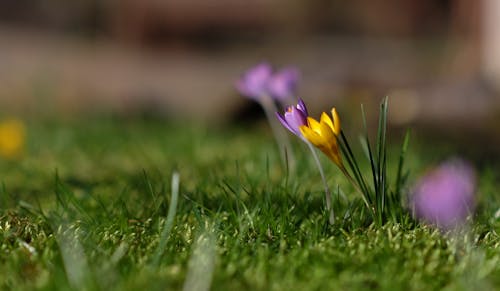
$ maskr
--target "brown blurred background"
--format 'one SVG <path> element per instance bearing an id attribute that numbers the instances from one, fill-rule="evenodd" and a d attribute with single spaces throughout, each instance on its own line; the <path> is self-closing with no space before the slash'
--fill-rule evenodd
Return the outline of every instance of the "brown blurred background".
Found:
<path id="1" fill-rule="evenodd" d="M 76 112 L 114 112 L 120 114 L 157 114 L 205 121 L 224 122 L 238 117 L 250 103 L 235 91 L 233 83 L 243 71 L 258 62 L 266 60 L 277 66 L 296 65 L 302 72 L 300 94 L 316 112 L 334 104 L 346 110 L 358 110 L 359 102 L 375 106 L 385 94 L 390 96 L 390 123 L 395 126 L 417 125 L 458 136 L 473 133 L 499 143 L 500 65 L 500 0 L 354 0 L 350 1 L 330 0 L 93 0 L 1 0 L 0 5 L 0 107 L 3 114 L 41 112 L 72 115 Z"/>

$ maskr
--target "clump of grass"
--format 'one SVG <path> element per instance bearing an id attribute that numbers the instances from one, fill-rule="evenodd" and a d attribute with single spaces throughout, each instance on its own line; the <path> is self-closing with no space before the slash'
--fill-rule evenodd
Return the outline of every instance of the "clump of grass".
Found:
<path id="1" fill-rule="evenodd" d="M 371 179 L 367 179 L 360 169 L 360 165 L 353 152 L 346 136 L 342 130 L 340 134 L 339 143 L 351 173 L 346 174 L 361 193 L 374 222 L 380 226 L 386 223 L 390 219 L 395 222 L 401 222 L 409 219 L 404 205 L 405 201 L 402 192 L 405 188 L 409 173 L 404 167 L 405 159 L 409 143 L 409 131 L 407 131 L 402 144 L 397 165 L 397 169 L 391 182 L 387 169 L 388 160 L 387 141 L 387 127 L 388 99 L 386 96 L 380 105 L 378 128 L 375 143 L 375 147 L 372 146 L 367 128 L 366 117 L 363 106 L 361 106 L 364 129 L 364 132 L 360 138 L 366 158 L 369 163 L 371 175 Z M 372 180 L 371 186 L 367 181 Z"/>

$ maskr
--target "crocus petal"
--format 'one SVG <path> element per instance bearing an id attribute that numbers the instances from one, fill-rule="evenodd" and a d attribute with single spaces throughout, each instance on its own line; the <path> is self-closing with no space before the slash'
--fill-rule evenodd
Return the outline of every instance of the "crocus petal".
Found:
<path id="1" fill-rule="evenodd" d="M 321 123 L 325 123 L 326 124 L 330 127 L 331 131 L 334 131 L 334 126 L 332 121 L 330 117 L 324 112 L 321 114 L 320 121 Z"/>
<path id="2" fill-rule="evenodd" d="M 307 125 L 307 110 L 303 101 L 301 99 L 298 105 L 294 106 L 288 106 L 285 111 L 283 115 L 276 113 L 278 119 L 282 124 L 286 128 L 294 134 L 298 136 L 299 138 L 304 139 L 303 135 L 302 135 L 300 130 L 300 126 Z"/>
<path id="3" fill-rule="evenodd" d="M 297 109 L 303 112 L 305 116 L 308 116 L 309 115 L 305 104 L 301 98 L 298 98 L 298 100 Z"/>
<path id="4" fill-rule="evenodd" d="M 310 142 L 314 145 L 318 147 L 321 143 L 322 145 L 322 138 L 319 133 L 313 130 L 309 127 L 305 125 L 299 128 L 303 136 Z"/>
<path id="5" fill-rule="evenodd" d="M 327 114 L 323 112 L 319 122 L 310 117 L 307 117 L 307 125 L 300 126 L 300 130 L 305 139 L 318 148 L 334 162 L 339 168 L 344 169 L 337 139 L 336 129 L 340 133 L 340 127 L 336 125 L 332 119 Z M 338 116 L 335 111 L 332 111 L 332 115 L 338 119 Z"/>
<path id="6" fill-rule="evenodd" d="M 290 131 L 290 132 L 295 133 L 294 129 L 291 127 L 290 126 L 283 116 L 277 112 L 275 113 L 278 119 L 282 125 Z"/>
<path id="7" fill-rule="evenodd" d="M 322 137 L 324 138 L 326 143 L 331 144 L 335 144 L 336 146 L 336 137 L 334 133 L 332 128 L 331 128 L 330 124 L 329 124 L 322 121 L 320 123 L 320 128 Z"/>
<path id="8" fill-rule="evenodd" d="M 313 118 L 309 117 L 307 118 L 308 126 L 308 127 L 314 131 L 319 134 L 321 134 L 321 132 L 320 123 Z"/>
<path id="9" fill-rule="evenodd" d="M 303 125 L 296 119 L 296 115 L 291 112 L 285 112 L 284 117 L 288 125 L 292 130 L 291 131 L 296 134 L 299 133 L 298 129 L 300 125 Z"/>
<path id="10" fill-rule="evenodd" d="M 287 98 L 292 97 L 295 93 L 299 77 L 299 73 L 297 69 L 289 67 L 290 68 L 285 68 L 276 73 L 269 79 L 268 86 L 268 90 L 272 97 L 279 100 L 283 100 Z"/>
<path id="11" fill-rule="evenodd" d="M 318 148 L 337 165 L 340 167 L 343 167 L 342 161 L 340 155 L 336 138 L 331 128 L 327 124 L 323 123 L 318 123 L 318 127 L 315 131 L 309 127 L 305 126 L 301 126 L 300 130 L 304 137 L 315 146 Z"/>
<path id="12" fill-rule="evenodd" d="M 255 99 L 257 99 L 266 94 L 267 94 L 267 84 L 272 74 L 272 67 L 267 63 L 261 63 L 246 71 L 238 81 L 237 80 L 236 86 L 237 90 L 243 95 Z"/>
<path id="13" fill-rule="evenodd" d="M 299 127 L 302 125 L 306 124 L 307 122 L 306 116 L 303 115 L 303 113 L 294 107 L 290 107 L 290 111 L 285 112 L 284 117 L 290 127 L 294 129 L 294 132 L 299 133 Z"/>
<path id="14" fill-rule="evenodd" d="M 338 148 L 337 138 L 336 137 L 330 126 L 324 123 L 321 123 L 321 125 L 323 136 L 322 136 L 324 140 L 325 144 L 325 150 L 323 150 L 326 155 L 336 164 L 340 167 L 342 167 L 342 164 L 340 154 Z"/>
<path id="15" fill-rule="evenodd" d="M 253 99 L 255 99 L 258 97 L 255 93 L 243 80 L 238 80 L 240 81 L 237 81 L 235 86 L 239 93 L 243 95 L 244 96 L 249 97 Z"/>
<path id="16" fill-rule="evenodd" d="M 333 121 L 333 128 L 332 128 L 335 134 L 335 135 L 339 135 L 340 133 L 341 128 L 341 124 L 340 119 L 337 112 L 335 108 L 332 108 L 331 110 Z"/>
<path id="17" fill-rule="evenodd" d="M 474 208 L 474 196 L 476 179 L 474 171 L 472 167 L 466 163 L 460 160 L 451 160 L 439 166 L 420 179 L 412 191 L 411 199 L 412 207 L 415 216 L 422 220 L 435 225 L 442 229 L 447 230 L 465 222 L 465 220 Z"/>
<path id="18" fill-rule="evenodd" d="M 18 157 L 22 154 L 25 143 L 26 136 L 24 123 L 21 121 L 16 119 L 7 120 L 0 123 L 0 157 L 3 157 L 9 159 Z"/>

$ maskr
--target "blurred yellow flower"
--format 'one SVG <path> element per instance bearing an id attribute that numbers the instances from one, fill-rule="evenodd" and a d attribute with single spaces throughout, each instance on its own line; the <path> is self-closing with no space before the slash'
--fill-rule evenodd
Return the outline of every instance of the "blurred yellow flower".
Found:
<path id="1" fill-rule="evenodd" d="M 24 148 L 25 140 L 25 127 L 22 121 L 15 119 L 11 119 L 0 122 L 0 156 L 8 159 L 15 158 L 19 157 L 22 153 Z"/>
<path id="2" fill-rule="evenodd" d="M 344 169 L 337 140 L 337 137 L 340 133 L 340 120 L 334 107 L 331 111 L 332 115 L 332 119 L 327 113 L 323 112 L 319 122 L 310 117 L 307 117 L 307 125 L 300 126 L 300 131 L 305 138 L 330 158 L 339 168 Z"/>

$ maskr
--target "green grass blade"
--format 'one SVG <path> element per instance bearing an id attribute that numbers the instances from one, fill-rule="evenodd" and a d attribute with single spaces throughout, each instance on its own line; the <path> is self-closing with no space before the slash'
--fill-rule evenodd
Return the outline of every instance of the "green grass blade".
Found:
<path id="1" fill-rule="evenodd" d="M 82 290 L 84 285 L 85 286 L 89 285 L 90 270 L 88 265 L 87 258 L 77 234 L 76 231 L 71 230 L 65 225 L 61 225 L 54 228 L 56 240 L 59 247 L 60 253 L 62 258 L 65 271 L 69 285 L 73 288 Z"/>
<path id="2" fill-rule="evenodd" d="M 162 257 L 165 251 L 166 245 L 174 222 L 179 194 L 179 188 L 180 178 L 178 173 L 174 172 L 172 176 L 171 187 L 171 199 L 167 216 L 162 232 L 161 232 L 159 244 L 156 250 L 153 258 L 152 265 L 156 267 L 159 266 Z"/>
<path id="3" fill-rule="evenodd" d="M 368 188 L 359 168 L 359 166 L 356 160 L 346 137 L 342 130 L 341 133 L 341 141 L 339 140 L 340 145 L 345 157 L 349 157 L 347 160 L 357 182 L 358 186 L 364 197 L 364 199 L 368 205 L 372 205 L 372 201 L 369 188 Z M 372 209 L 369 210 L 372 212 Z"/>
<path id="4" fill-rule="evenodd" d="M 188 268 L 186 278 L 182 289 L 186 291 L 197 290 L 201 291 L 206 290 L 206 291 L 210 290 L 212 279 L 215 269 L 217 251 L 216 244 L 216 239 L 212 227 L 210 227 L 199 235 L 193 244 L 193 249 L 188 264 Z"/>
<path id="5" fill-rule="evenodd" d="M 402 184 L 403 184 L 404 180 L 402 176 L 402 174 L 404 163 L 405 158 L 409 143 L 410 135 L 410 130 L 407 130 L 405 134 L 399 158 L 399 162 L 398 162 L 396 178 L 394 196 L 395 194 L 396 198 L 400 198 L 401 197 L 400 193 Z"/>
<path id="6" fill-rule="evenodd" d="M 379 223 L 383 223 L 382 222 L 385 209 L 386 198 L 385 200 L 387 186 L 386 185 L 387 181 L 386 172 L 386 135 L 387 121 L 388 97 L 385 97 L 381 103 L 380 108 L 379 119 L 376 148 L 377 148 L 377 159 L 376 159 L 378 175 L 377 176 L 378 186 L 375 191 L 377 197 L 376 201 L 378 214 L 379 214 Z"/>
<path id="7" fill-rule="evenodd" d="M 368 154 L 369 159 L 372 173 L 374 190 L 376 196 L 377 196 L 377 191 L 379 182 L 378 178 L 376 165 L 374 160 L 368 135 L 367 127 L 366 116 L 363 105 L 361 105 L 362 117 L 364 129 L 364 136 Z M 374 198 L 377 200 L 377 197 Z"/>

